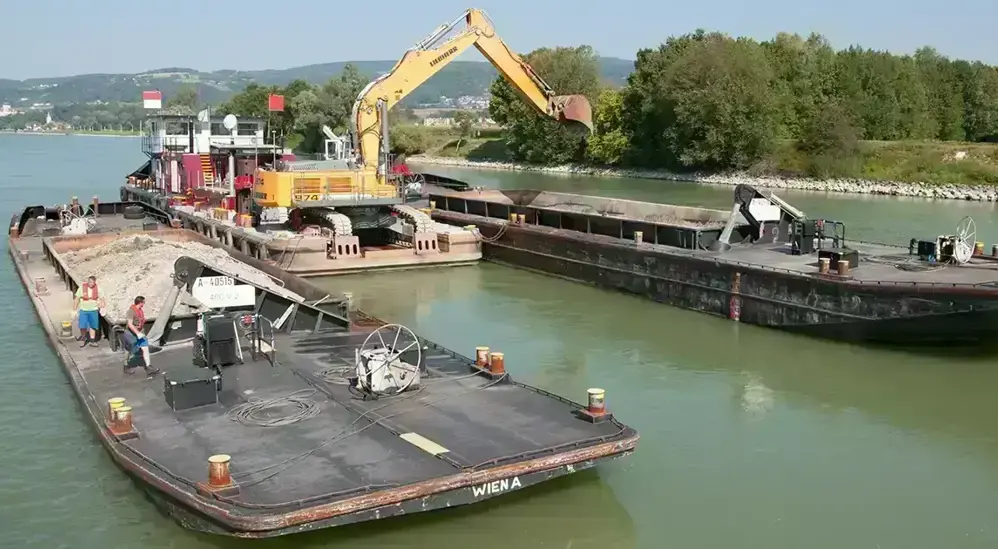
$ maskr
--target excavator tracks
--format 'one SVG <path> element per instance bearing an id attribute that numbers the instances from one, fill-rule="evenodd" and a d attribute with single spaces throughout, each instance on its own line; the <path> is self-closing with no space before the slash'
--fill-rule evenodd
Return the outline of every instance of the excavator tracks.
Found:
<path id="1" fill-rule="evenodd" d="M 420 233 L 433 232 L 434 223 L 429 215 L 409 205 L 400 204 L 392 206 L 392 209 L 403 219 L 413 226 L 416 233 Z"/>
<path id="2" fill-rule="evenodd" d="M 352 235 L 352 223 L 349 217 L 345 215 L 326 208 L 321 215 L 322 219 L 333 232 L 334 236 L 338 236 L 343 237 Z"/>

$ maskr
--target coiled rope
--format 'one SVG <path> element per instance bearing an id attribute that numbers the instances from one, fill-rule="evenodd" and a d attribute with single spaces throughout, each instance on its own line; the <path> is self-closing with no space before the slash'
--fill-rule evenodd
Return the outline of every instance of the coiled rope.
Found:
<path id="1" fill-rule="evenodd" d="M 307 397 L 316 393 L 316 389 L 303 389 L 282 397 L 268 399 L 252 398 L 247 402 L 229 410 L 226 415 L 232 420 L 250 426 L 272 427 L 289 425 L 315 417 L 320 411 L 318 405 Z M 277 415 L 277 410 L 287 409 L 293 407 L 293 412 Z"/>

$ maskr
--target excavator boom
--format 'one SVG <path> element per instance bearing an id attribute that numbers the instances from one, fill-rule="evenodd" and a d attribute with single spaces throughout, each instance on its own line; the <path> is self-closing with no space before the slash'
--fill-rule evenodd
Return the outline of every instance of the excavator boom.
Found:
<path id="1" fill-rule="evenodd" d="M 385 167 L 382 163 L 387 149 L 387 112 L 397 103 L 469 48 L 475 46 L 527 103 L 539 111 L 561 122 L 592 132 L 592 110 L 588 99 L 581 95 L 556 95 L 549 85 L 518 55 L 511 50 L 496 34 L 491 22 L 482 10 L 471 9 L 448 25 L 443 25 L 407 51 L 393 69 L 370 83 L 359 95 L 354 105 L 352 115 L 355 128 L 355 140 L 362 163 L 368 169 L 377 168 L 379 173 L 385 173 Z M 465 27 L 449 38 L 445 38 L 463 22 Z"/>

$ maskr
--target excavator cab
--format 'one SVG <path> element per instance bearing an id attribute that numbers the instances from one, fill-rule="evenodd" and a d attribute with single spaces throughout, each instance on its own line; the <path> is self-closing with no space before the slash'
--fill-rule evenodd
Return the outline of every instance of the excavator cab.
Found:
<path id="1" fill-rule="evenodd" d="M 583 95 L 562 95 L 552 97 L 551 102 L 557 115 L 557 119 L 571 129 L 580 133 L 593 133 L 592 109 L 588 99 Z"/>

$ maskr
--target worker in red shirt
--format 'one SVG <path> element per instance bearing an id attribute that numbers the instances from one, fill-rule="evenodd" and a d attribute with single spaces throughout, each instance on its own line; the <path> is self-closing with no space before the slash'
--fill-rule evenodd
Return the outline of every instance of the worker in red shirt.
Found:
<path id="1" fill-rule="evenodd" d="M 130 351 L 126 360 L 124 371 L 129 374 L 133 373 L 134 369 L 127 367 L 133 357 L 141 353 L 144 363 L 144 369 L 149 376 L 156 374 L 159 370 L 151 366 L 149 343 L 143 330 L 145 322 L 144 304 L 146 299 L 142 296 L 137 296 L 126 313 L 126 329 L 123 335 L 124 342 Z"/>

